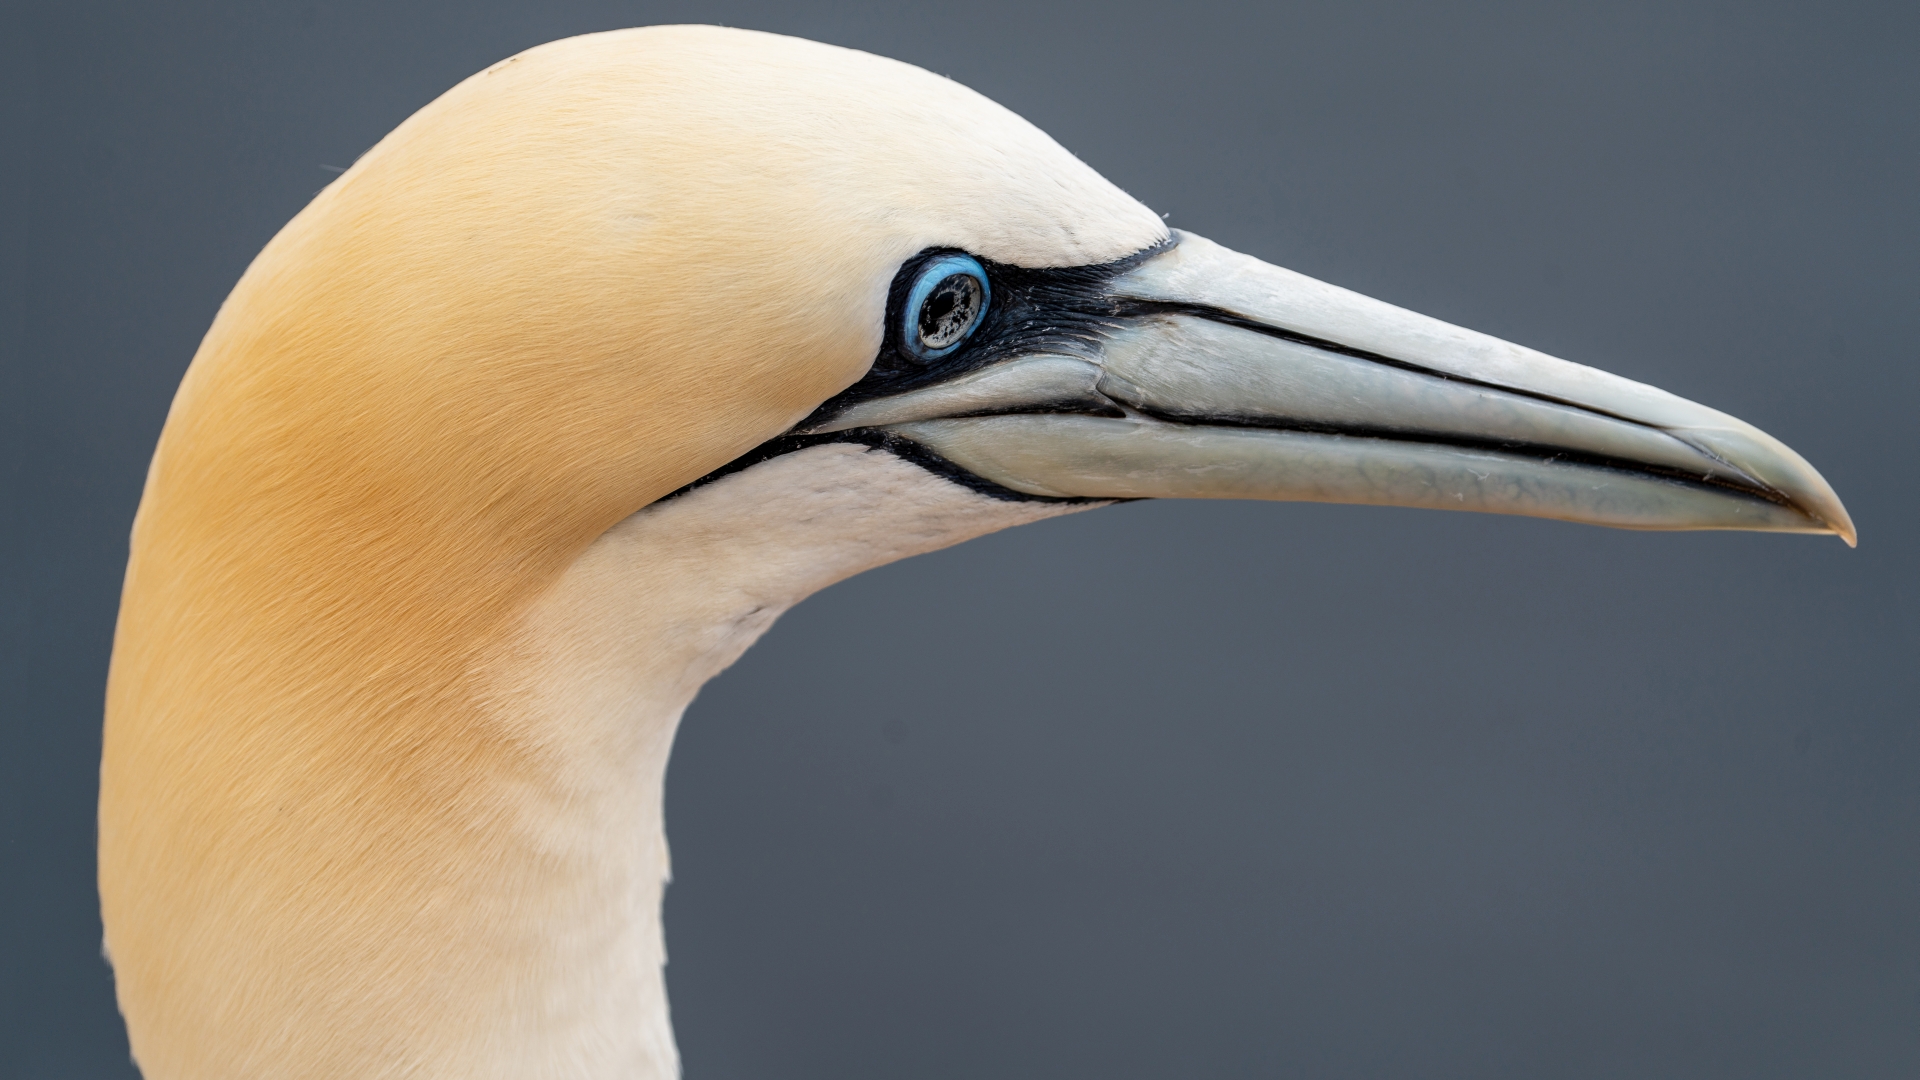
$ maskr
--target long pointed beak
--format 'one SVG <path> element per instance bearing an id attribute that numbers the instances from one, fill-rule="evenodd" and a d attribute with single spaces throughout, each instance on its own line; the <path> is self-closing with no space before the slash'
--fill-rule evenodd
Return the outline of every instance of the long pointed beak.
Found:
<path id="1" fill-rule="evenodd" d="M 1834 491 L 1802 457 L 1751 425 L 1663 391 L 1448 324 L 1262 262 L 1189 234 L 1176 233 L 1176 242 L 1110 282 L 1114 319 L 1097 356 L 1044 354 L 1000 363 L 941 386 L 855 407 L 819 430 L 882 425 L 984 479 L 1029 495 L 1102 498 L 1177 497 L 1276 499 L 1428 507 L 1524 515 L 1639 529 L 1735 529 L 1836 534 L 1855 544 L 1854 526 Z"/>

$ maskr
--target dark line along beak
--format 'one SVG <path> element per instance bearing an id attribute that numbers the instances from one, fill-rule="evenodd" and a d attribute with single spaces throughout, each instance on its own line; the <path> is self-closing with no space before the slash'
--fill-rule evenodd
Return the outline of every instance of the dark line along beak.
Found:
<path id="1" fill-rule="evenodd" d="M 1200 497 L 1319 501 L 1476 510 L 1644 529 L 1739 529 L 1837 534 L 1852 546 L 1856 531 L 1838 497 L 1814 469 L 1788 447 L 1746 423 L 1657 389 L 1441 322 L 1241 255 L 1190 234 L 1175 233 L 1177 242 L 1109 283 L 1119 317 L 1097 357 L 1044 354 L 1006 360 L 937 386 L 853 406 L 814 431 L 882 426 L 999 485 L 1030 495 L 1091 498 Z"/>

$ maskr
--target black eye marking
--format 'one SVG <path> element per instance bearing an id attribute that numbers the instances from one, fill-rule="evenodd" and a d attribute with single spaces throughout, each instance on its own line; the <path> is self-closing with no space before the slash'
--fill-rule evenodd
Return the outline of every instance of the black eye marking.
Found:
<path id="1" fill-rule="evenodd" d="M 951 249 L 929 249 L 905 261 L 889 289 L 883 344 L 866 376 L 816 409 L 796 430 L 821 423 L 848 406 L 940 383 L 1004 359 L 1039 351 L 1096 358 L 1101 340 L 1131 313 L 1110 294 L 1110 281 L 1171 245 L 1171 239 L 1112 262 L 1076 267 L 1026 268 L 984 259 Z M 919 335 L 935 286 L 944 285 L 952 273 L 930 273 L 935 263 L 958 258 L 980 269 L 982 309 L 968 332 L 930 359 Z M 917 305 L 913 293 L 923 281 L 928 287 Z"/>
<path id="2" fill-rule="evenodd" d="M 864 428 L 800 435 L 852 405 L 938 384 L 1002 360 L 1041 352 L 1097 358 L 1101 342 L 1109 332 L 1137 315 L 1138 302 L 1116 299 L 1109 288 L 1112 280 L 1174 244 L 1172 238 L 1110 263 L 1070 267 L 1028 268 L 982 259 L 951 248 L 928 249 L 904 262 L 889 287 L 882 344 L 866 376 L 823 404 L 795 428 L 665 497 L 661 502 L 766 461 L 815 445 L 847 442 L 894 455 L 996 500 L 1091 503 L 1113 500 L 1034 496 L 1008 489 L 967 472 L 919 444 L 884 429 Z M 973 271 L 949 286 L 954 271 L 929 272 L 936 261 L 961 260 Z M 970 286 L 979 287 L 977 307 L 968 311 Z M 924 281 L 927 287 L 916 301 L 914 287 Z M 951 293 L 945 302 L 934 296 L 944 287 Z"/>

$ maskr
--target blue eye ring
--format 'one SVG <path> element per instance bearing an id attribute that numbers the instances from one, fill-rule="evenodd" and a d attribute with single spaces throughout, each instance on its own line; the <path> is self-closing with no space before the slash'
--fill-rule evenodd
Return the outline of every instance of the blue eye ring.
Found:
<path id="1" fill-rule="evenodd" d="M 909 292 L 904 307 L 900 338 L 903 350 L 916 361 L 929 362 L 946 356 L 957 350 L 981 323 L 990 303 L 990 289 L 985 269 L 975 257 L 956 253 L 937 256 L 921 268 Z"/>

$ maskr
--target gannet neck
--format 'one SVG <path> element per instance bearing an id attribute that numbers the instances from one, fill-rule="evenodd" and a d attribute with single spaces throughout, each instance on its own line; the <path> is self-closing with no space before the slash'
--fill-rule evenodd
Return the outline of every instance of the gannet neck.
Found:
<path id="1" fill-rule="evenodd" d="M 438 1039 L 437 1076 L 673 1078 L 678 1070 L 662 981 L 661 890 L 669 871 L 662 816 L 663 777 L 678 720 L 700 685 L 731 663 L 787 609 L 814 591 L 864 570 L 989 532 L 1085 508 L 1089 504 L 1002 500 L 976 493 L 880 449 L 835 442 L 775 458 L 637 513 L 596 539 L 481 662 L 485 722 L 525 749 L 520 770 L 490 776 L 487 801 L 500 808 L 488 844 L 468 851 L 495 894 L 420 963 L 429 987 L 441 972 L 470 971 L 440 1019 L 423 1003 L 414 1016 L 456 1032 L 481 1017 L 490 1036 L 480 1044 Z"/>
<path id="2" fill-rule="evenodd" d="M 294 784 L 284 775 L 222 777 L 245 790 L 229 822 L 203 823 L 200 836 L 264 831 L 266 844 L 239 866 L 212 843 L 191 867 L 144 866 L 147 883 L 164 891 L 183 873 L 222 878 L 144 939 L 138 911 L 120 913 L 121 942 L 143 952 L 138 974 L 165 984 L 122 989 L 147 994 L 135 1042 L 149 1080 L 177 1077 L 449 1077 L 527 1080 L 666 1080 L 679 1074 L 662 978 L 661 891 L 669 870 L 661 803 L 667 758 L 681 714 L 702 683 L 731 663 L 785 610 L 817 589 L 872 567 L 989 532 L 1098 504 L 994 499 L 863 444 L 833 443 L 790 453 L 709 482 L 633 514 L 594 540 L 483 647 L 472 650 L 446 699 L 425 704 L 439 719 L 437 739 L 389 739 L 373 765 L 311 733 L 281 753 L 307 757 Z M 119 844 L 137 844 L 143 821 L 116 821 Z M 160 838 L 163 853 L 181 857 L 178 822 Z M 354 729 L 354 701 L 332 702 L 342 728 Z"/>

